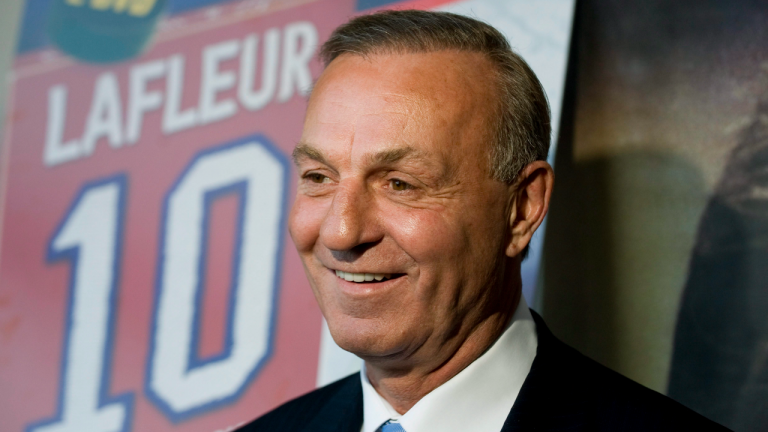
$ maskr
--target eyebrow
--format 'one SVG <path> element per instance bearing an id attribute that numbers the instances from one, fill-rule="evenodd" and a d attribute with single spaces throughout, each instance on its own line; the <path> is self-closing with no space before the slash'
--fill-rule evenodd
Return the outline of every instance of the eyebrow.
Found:
<path id="1" fill-rule="evenodd" d="M 383 151 L 366 157 L 368 163 L 371 164 L 381 165 L 392 164 L 406 158 L 407 156 L 420 153 L 412 147 L 402 147 L 399 148 Z"/>
<path id="2" fill-rule="evenodd" d="M 294 149 L 292 153 L 292 158 L 295 165 L 299 165 L 300 160 L 306 158 L 322 163 L 326 165 L 329 165 L 327 161 L 323 155 L 319 150 L 312 146 L 308 144 L 304 143 L 299 143 Z"/>

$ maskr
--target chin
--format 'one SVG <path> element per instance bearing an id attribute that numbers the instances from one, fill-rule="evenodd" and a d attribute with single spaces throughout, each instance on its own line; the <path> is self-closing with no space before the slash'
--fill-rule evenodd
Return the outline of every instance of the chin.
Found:
<path id="1" fill-rule="evenodd" d="M 398 351 L 399 344 L 391 339 L 393 335 L 400 332 L 393 332 L 393 326 L 384 324 L 375 319 L 357 318 L 346 316 L 333 318 L 328 320 L 329 330 L 334 340 L 339 347 L 362 358 L 386 356 Z"/>

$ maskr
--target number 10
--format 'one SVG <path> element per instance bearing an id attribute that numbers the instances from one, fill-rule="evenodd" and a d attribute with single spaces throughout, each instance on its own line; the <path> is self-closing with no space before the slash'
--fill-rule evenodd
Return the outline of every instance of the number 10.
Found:
<path id="1" fill-rule="evenodd" d="M 145 391 L 149 399 L 174 422 L 231 402 L 242 394 L 271 354 L 284 225 L 288 165 L 285 157 L 262 138 L 251 137 L 198 155 L 181 175 L 165 199 L 157 272 L 155 312 L 146 371 Z M 130 430 L 133 397 L 131 393 L 108 399 L 114 319 L 119 275 L 121 245 L 127 188 L 126 176 L 116 176 L 83 187 L 49 245 L 48 262 L 67 260 L 71 267 L 70 292 L 58 408 L 55 418 L 28 426 L 28 432 L 117 432 Z M 194 330 L 200 326 L 200 300 L 203 285 L 209 210 L 216 196 L 235 193 L 239 200 L 229 316 L 224 351 L 214 358 L 200 359 L 197 355 L 198 341 Z"/>

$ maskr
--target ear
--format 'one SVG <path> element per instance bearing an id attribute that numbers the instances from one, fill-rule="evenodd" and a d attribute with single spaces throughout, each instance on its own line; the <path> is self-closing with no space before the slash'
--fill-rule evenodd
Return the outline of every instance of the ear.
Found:
<path id="1" fill-rule="evenodd" d="M 547 212 L 554 183 L 554 173 L 552 168 L 546 161 L 535 161 L 524 168 L 514 185 L 510 185 L 510 202 L 509 219 L 511 235 L 506 250 L 506 256 L 513 257 L 519 255 L 529 243 L 533 234 L 541 224 Z"/>

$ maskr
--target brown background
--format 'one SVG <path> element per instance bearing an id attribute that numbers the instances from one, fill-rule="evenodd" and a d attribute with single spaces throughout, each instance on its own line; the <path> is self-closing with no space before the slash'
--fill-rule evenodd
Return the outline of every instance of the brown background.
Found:
<path id="1" fill-rule="evenodd" d="M 734 149 L 748 141 L 767 142 L 760 125 L 768 122 L 768 109 L 761 111 L 759 101 L 768 98 L 768 3 L 755 1 L 664 1 L 580 0 L 577 5 L 559 148 L 556 163 L 557 181 L 544 245 L 543 280 L 537 303 L 556 335 L 602 363 L 658 391 L 667 393 L 674 347 L 711 344 L 717 349 L 724 341 L 701 333 L 696 341 L 684 327 L 674 339 L 684 289 L 695 290 L 702 282 L 690 274 L 694 247 L 708 235 L 700 228 L 703 215 L 726 183 L 742 170 L 732 163 Z M 687 385 L 672 396 L 702 413 L 738 430 L 768 430 L 768 419 L 739 419 L 723 399 L 735 396 Z M 715 317 L 738 316 L 744 304 L 726 303 L 689 308 L 690 316 L 705 323 Z M 760 352 L 751 350 L 745 365 L 725 364 L 722 358 L 718 368 L 766 368 Z M 677 369 L 701 368 L 704 377 L 708 360 L 678 359 Z M 768 300 L 767 283 L 753 276 L 748 283 L 759 298 Z M 725 375 L 720 386 L 738 394 L 745 384 Z M 740 261 L 740 271 L 755 273 L 764 264 L 762 260 Z M 722 281 L 708 287 L 731 299 L 732 284 Z M 766 373 L 754 375 L 750 385 L 768 389 L 768 381 L 758 382 Z M 755 319 L 768 323 L 768 308 L 756 311 Z M 757 179 L 768 164 L 758 160 L 753 167 Z M 768 217 L 768 207 L 753 210 Z M 755 239 L 762 227 L 748 233 Z M 730 330 L 738 336 L 739 327 Z"/>

